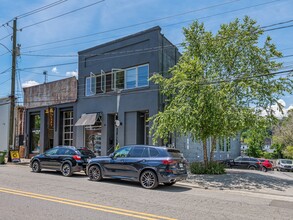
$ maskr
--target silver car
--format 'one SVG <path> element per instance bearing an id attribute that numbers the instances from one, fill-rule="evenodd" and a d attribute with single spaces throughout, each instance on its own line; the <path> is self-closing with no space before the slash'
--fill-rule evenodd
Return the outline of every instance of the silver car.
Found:
<path id="1" fill-rule="evenodd" d="M 277 171 L 293 171 L 293 161 L 288 159 L 278 159 L 276 162 L 276 167 Z"/>

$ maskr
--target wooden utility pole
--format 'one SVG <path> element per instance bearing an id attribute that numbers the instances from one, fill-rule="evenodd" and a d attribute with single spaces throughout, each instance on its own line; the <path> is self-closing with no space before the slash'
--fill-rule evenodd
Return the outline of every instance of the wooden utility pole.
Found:
<path id="1" fill-rule="evenodd" d="M 12 63 L 11 82 L 11 86 L 10 105 L 10 116 L 9 135 L 9 150 L 14 150 L 14 118 L 15 100 L 15 84 L 16 66 L 17 48 L 16 42 L 17 30 L 17 19 L 16 17 L 13 21 L 13 34 L 12 38 L 13 42 L 12 57 Z M 10 158 L 10 155 L 8 155 L 8 158 Z"/>

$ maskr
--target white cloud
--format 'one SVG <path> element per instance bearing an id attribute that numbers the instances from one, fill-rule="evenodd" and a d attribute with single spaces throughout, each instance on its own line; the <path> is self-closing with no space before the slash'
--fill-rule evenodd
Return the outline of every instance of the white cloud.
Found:
<path id="1" fill-rule="evenodd" d="M 54 73 L 58 74 L 59 72 L 57 68 L 58 67 L 53 67 L 51 71 Z"/>
<path id="2" fill-rule="evenodd" d="M 29 87 L 41 84 L 37 82 L 32 80 L 28 80 L 30 81 L 27 81 L 23 83 L 22 84 L 22 88 Z"/>
<path id="3" fill-rule="evenodd" d="M 70 71 L 66 72 L 66 76 L 76 76 L 74 77 L 78 78 L 78 74 L 77 70 L 75 71 Z"/>
<path id="4" fill-rule="evenodd" d="M 278 118 L 281 118 L 287 116 L 288 111 L 292 109 L 293 109 L 293 105 L 290 105 L 287 109 L 286 106 L 286 102 L 283 100 L 281 99 L 277 101 L 281 106 L 283 106 L 282 112 L 280 109 L 277 103 L 271 106 L 271 108 L 267 110 L 272 110 L 273 114 Z M 263 116 L 267 115 L 267 111 L 265 110 L 263 110 L 261 114 Z"/>

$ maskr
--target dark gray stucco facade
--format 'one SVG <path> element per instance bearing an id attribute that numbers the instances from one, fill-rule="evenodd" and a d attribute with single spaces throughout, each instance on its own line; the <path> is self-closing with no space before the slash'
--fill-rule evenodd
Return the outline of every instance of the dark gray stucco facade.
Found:
<path id="1" fill-rule="evenodd" d="M 178 49 L 167 40 L 161 33 L 160 27 L 155 27 L 102 45 L 79 52 L 79 71 L 78 90 L 77 117 L 81 118 L 83 114 L 99 113 L 103 116 L 99 128 L 91 129 L 92 127 L 88 125 L 88 130 L 83 126 L 76 126 L 76 131 L 75 140 L 77 146 L 86 146 L 86 140 L 93 137 L 85 132 L 96 135 L 94 139 L 98 141 L 101 148 L 101 154 L 105 155 L 112 152 L 114 145 L 124 146 L 130 144 L 152 144 L 152 138 L 147 136 L 148 126 L 147 118 L 156 114 L 162 106 L 162 99 L 160 95 L 158 86 L 150 81 L 145 85 L 129 89 L 125 88 L 119 89 L 115 88 L 106 92 L 103 92 L 86 96 L 87 77 L 93 76 L 93 78 L 101 76 L 101 73 L 111 73 L 113 69 L 121 69 L 125 70 L 129 68 L 138 67 L 142 65 L 148 66 L 148 79 L 155 73 L 159 73 L 164 74 L 171 67 L 175 65 L 178 59 L 179 55 Z M 126 85 L 127 76 L 125 74 L 124 83 Z M 110 76 L 104 81 L 108 83 Z M 115 121 L 120 124 L 114 125 Z M 137 80 L 141 76 L 137 75 Z"/>

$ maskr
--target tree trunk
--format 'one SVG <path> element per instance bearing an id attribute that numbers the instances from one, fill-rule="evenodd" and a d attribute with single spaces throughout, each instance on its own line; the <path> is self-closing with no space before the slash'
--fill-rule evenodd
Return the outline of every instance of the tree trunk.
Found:
<path id="1" fill-rule="evenodd" d="M 205 138 L 203 141 L 203 149 L 204 163 L 207 168 L 208 162 L 207 147 L 207 141 Z"/>
<path id="2" fill-rule="evenodd" d="M 212 138 L 211 142 L 212 140 L 210 155 L 210 161 L 213 161 L 214 157 L 214 152 L 216 149 L 216 138 L 214 137 L 212 137 Z"/>

